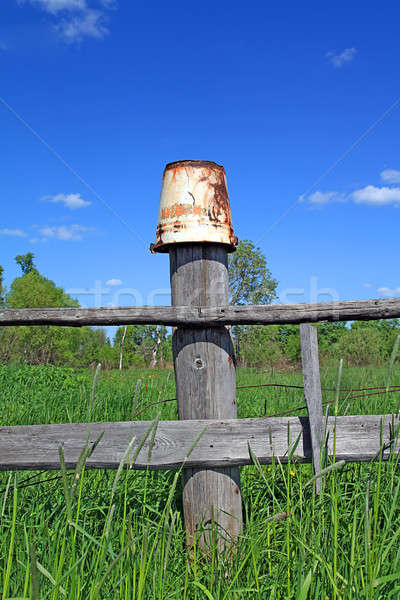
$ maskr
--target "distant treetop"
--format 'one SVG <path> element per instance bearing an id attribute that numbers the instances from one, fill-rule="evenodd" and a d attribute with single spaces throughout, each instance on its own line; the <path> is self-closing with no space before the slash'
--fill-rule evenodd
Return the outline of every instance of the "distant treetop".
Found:
<path id="1" fill-rule="evenodd" d="M 230 303 L 234 305 L 259 304 L 270 304 L 276 297 L 276 289 L 278 282 L 272 276 L 268 268 L 266 259 L 260 248 L 255 247 L 254 243 L 249 240 L 242 240 L 239 243 L 235 252 L 229 255 L 229 275 Z"/>
<path id="2" fill-rule="evenodd" d="M 23 255 L 17 255 L 15 258 L 16 263 L 21 267 L 23 275 L 27 274 L 37 269 L 33 261 L 34 257 L 34 253 L 29 252 Z"/>

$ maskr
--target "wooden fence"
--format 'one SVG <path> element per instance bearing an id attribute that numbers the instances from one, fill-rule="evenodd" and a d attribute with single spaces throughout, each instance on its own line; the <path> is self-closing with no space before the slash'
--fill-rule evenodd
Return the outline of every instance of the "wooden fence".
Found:
<path id="1" fill-rule="evenodd" d="M 252 463 L 249 453 L 249 445 L 262 465 L 278 459 L 282 462 L 287 462 L 291 447 L 297 441 L 295 459 L 302 462 L 314 462 L 315 469 L 319 471 L 319 454 L 324 426 L 328 450 L 332 455 L 334 417 L 329 417 L 327 423 L 323 423 L 322 402 L 316 328 L 310 325 L 300 325 L 304 389 L 309 417 L 272 417 L 237 419 L 205 419 L 158 422 L 152 452 L 148 458 L 148 440 L 144 444 L 131 468 L 136 469 L 174 469 L 182 466 L 207 468 L 248 465 Z M 338 320 L 369 320 L 400 317 L 400 299 L 376 300 L 268 306 L 180 307 L 150 307 L 96 308 L 6 309 L 0 310 L 0 326 L 45 325 L 77 326 L 131 324 L 159 324 L 202 328 L 236 324 L 267 324 L 298 323 L 302 321 L 322 322 Z M 87 461 L 87 468 L 117 468 L 132 437 L 137 438 L 131 452 L 132 456 L 151 423 L 144 421 L 132 422 L 71 423 L 65 424 L 0 427 L 0 470 L 60 469 L 58 447 L 63 447 L 67 468 L 75 468 L 89 428 L 89 444 L 93 444 L 102 432 L 103 438 Z M 393 449 L 399 415 L 353 415 L 336 417 L 336 459 L 357 462 L 368 461 L 377 457 L 382 447 L 384 460 Z M 189 456 L 185 458 L 194 440 L 205 430 Z M 400 448 L 397 440 L 396 451 Z"/>
<path id="2" fill-rule="evenodd" d="M 91 308 L 66 308 L 0 309 L 0 325 L 36 325 L 83 326 L 87 325 L 98 326 L 127 325 L 163 325 L 167 326 L 204 327 L 228 325 L 257 325 L 290 324 L 361 320 L 373 320 L 400 317 L 400 298 L 355 301 L 330 302 L 303 304 L 243 306 L 154 306 Z"/>
<path id="3" fill-rule="evenodd" d="M 249 452 L 249 445 L 261 464 L 269 464 L 275 461 L 287 462 L 291 451 L 300 436 L 292 461 L 312 462 L 312 448 L 309 417 L 273 417 L 223 420 L 162 421 L 158 424 L 151 455 L 149 459 L 149 440 L 144 444 L 131 468 L 136 469 L 175 469 L 181 466 L 203 468 L 242 466 L 253 464 Z M 133 445 L 130 457 L 134 455 L 136 448 L 153 422 L 141 421 L 136 422 L 106 422 L 0 427 L 0 465 L 2 470 L 56 470 L 60 468 L 58 447 L 62 447 L 67 469 L 74 469 L 89 432 L 89 446 L 93 445 L 100 435 L 104 434 L 93 453 L 87 460 L 87 468 L 117 468 L 133 436 L 137 442 Z M 383 459 L 387 458 L 395 442 L 397 451 L 400 447 L 395 429 L 399 421 L 397 415 L 353 415 L 349 416 L 338 416 L 336 420 L 336 459 L 357 462 L 369 461 L 378 458 L 383 441 Z M 327 423 L 328 449 L 331 456 L 333 452 L 333 432 L 336 418 L 330 416 Z M 190 456 L 186 458 L 197 437 L 200 438 L 191 451 Z"/>
<path id="4" fill-rule="evenodd" d="M 85 442 L 91 447 L 101 438 L 86 463 L 87 468 L 118 468 L 129 444 L 135 438 L 126 461 L 133 469 L 174 469 L 184 466 L 184 473 L 221 471 L 251 464 L 250 448 L 261 464 L 282 461 L 313 462 L 315 473 L 320 471 L 321 446 L 327 447 L 328 455 L 333 456 L 333 442 L 335 429 L 335 459 L 358 462 L 381 458 L 385 461 L 391 453 L 400 451 L 398 415 L 358 415 L 323 418 L 316 327 L 304 323 L 300 327 L 304 389 L 309 417 L 283 417 L 239 419 L 196 419 L 158 422 L 150 456 L 148 438 L 137 454 L 138 447 L 151 426 L 150 422 L 69 423 L 65 424 L 0 427 L 0 470 L 60 469 L 59 448 L 62 448 L 67 469 L 75 468 Z M 14 309 L 0 310 L 0 326 L 21 325 L 66 325 L 70 326 L 132 324 L 162 324 L 176 327 L 195 328 L 198 332 L 233 324 L 269 324 L 348 320 L 365 320 L 400 317 L 400 299 L 270 306 L 164 307 L 139 307 L 84 309 L 78 308 L 54 309 Z M 211 500 L 191 498 L 197 508 L 186 507 L 186 523 L 190 541 L 200 520 L 205 517 L 205 506 Z M 235 525 L 230 524 L 230 533 L 234 538 L 240 530 L 240 511 L 233 506 L 231 513 Z M 190 366 L 175 365 L 185 378 Z M 222 503 L 219 497 L 213 499 L 214 504 Z M 315 484 L 319 493 L 320 486 L 318 478 Z M 210 339 L 205 345 L 216 343 Z M 232 477 L 235 486 L 238 478 Z M 136 453 L 134 464 L 130 461 Z"/>

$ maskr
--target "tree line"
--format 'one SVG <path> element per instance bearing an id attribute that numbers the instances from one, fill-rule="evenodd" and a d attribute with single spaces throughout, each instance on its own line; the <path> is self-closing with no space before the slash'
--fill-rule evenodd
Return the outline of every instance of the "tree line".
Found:
<path id="1" fill-rule="evenodd" d="M 112 341 L 108 338 L 103 328 L 84 327 L 26 326 L 0 327 L 0 364 L 21 363 L 36 365 L 49 364 L 76 367 L 89 367 L 101 362 L 104 368 L 133 367 L 153 367 L 171 362 L 172 358 L 171 336 L 165 327 L 153 326 L 132 326 L 118 328 Z M 40 274 L 34 262 L 34 255 L 32 252 L 14 257 L 21 270 L 21 275 L 13 280 L 9 290 L 4 289 L 4 270 L 0 265 L 0 306 L 7 308 L 79 307 L 79 302 L 67 294 L 51 280 Z"/>
<path id="2" fill-rule="evenodd" d="M 172 366 L 172 334 L 170 329 L 162 326 L 146 326 L 133 325 L 118 328 L 112 340 L 108 338 L 104 329 L 88 327 L 81 328 L 45 326 L 0 327 L 0 363 L 50 364 L 77 367 L 90 367 L 100 362 L 106 368 L 138 368 Z M 319 344 L 321 360 L 344 358 L 348 365 L 379 364 L 388 360 L 400 328 L 399 319 L 391 319 L 366 322 L 346 323 L 342 322 L 318 324 Z M 231 329 L 239 365 L 270 368 L 274 366 L 285 368 L 298 365 L 301 359 L 300 350 L 299 327 L 294 325 L 276 326 L 236 326 Z M 251 304 L 269 304 L 277 298 L 276 291 L 278 283 L 272 276 L 263 253 L 249 239 L 240 242 L 236 251 L 229 256 L 230 303 L 238 305 Z M 34 255 L 30 252 L 14 257 L 21 270 L 21 275 L 13 280 L 9 290 L 5 289 L 3 269 L 0 265 L 0 306 L 8 308 L 78 307 L 79 303 L 53 282 L 39 273 L 34 261 Z"/>

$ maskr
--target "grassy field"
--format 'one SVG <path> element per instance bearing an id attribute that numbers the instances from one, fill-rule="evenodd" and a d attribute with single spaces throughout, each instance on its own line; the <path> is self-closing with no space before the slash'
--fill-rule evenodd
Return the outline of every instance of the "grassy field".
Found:
<path id="1" fill-rule="evenodd" d="M 314 494 L 313 485 L 306 485 L 312 475 L 311 465 L 296 464 L 241 468 L 245 528 L 236 553 L 228 561 L 213 546 L 208 555 L 185 551 L 179 474 L 174 472 L 112 471 L 82 471 L 78 479 L 69 475 L 63 478 L 57 473 L 0 473 L 0 598 L 99 599 L 229 599 L 254 598 L 267 599 L 400 598 L 400 476 L 397 460 L 395 456 L 386 463 L 349 465 L 330 471 L 324 478 L 323 494 L 319 497 Z M 0 367 L 1 410 L 0 425 L 11 425 L 87 421 L 94 372 L 47 367 Z M 148 404 L 175 396 L 173 371 L 102 372 L 99 379 L 94 404 L 93 421 L 129 420 Z M 239 418 L 278 413 L 305 404 L 302 390 L 279 388 L 238 389 Z M 386 413 L 398 410 L 400 392 L 349 400 L 351 392 L 340 393 L 339 414 Z M 343 368 L 342 388 L 374 387 L 386 385 L 387 369 L 367 368 Z M 264 373 L 242 368 L 238 373 L 238 386 L 277 383 L 302 385 L 301 373 Z M 177 418 L 174 401 L 151 406 L 134 418 L 152 420 L 159 412 L 163 420 Z M 336 388 L 337 367 L 321 367 L 322 386 Z M 394 368 L 391 384 L 400 385 L 400 368 Z M 323 392 L 323 400 L 335 399 L 334 392 Z"/>

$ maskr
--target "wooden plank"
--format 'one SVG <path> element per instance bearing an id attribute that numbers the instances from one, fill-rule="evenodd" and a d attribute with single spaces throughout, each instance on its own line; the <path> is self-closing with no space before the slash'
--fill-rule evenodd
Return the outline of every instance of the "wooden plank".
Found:
<path id="1" fill-rule="evenodd" d="M 173 333 L 173 350 L 179 419 L 231 419 L 237 417 L 235 356 L 230 331 L 224 326 L 196 328 L 186 326 L 177 328 Z M 224 468 L 203 469 L 196 468 L 184 469 L 183 503 L 188 541 L 191 545 L 197 528 L 202 524 L 214 523 L 222 533 L 218 543 L 221 549 L 224 545 L 223 538 L 236 538 L 242 529 L 242 511 L 239 468 L 229 466 Z M 223 246 L 195 245 L 174 246 L 170 251 L 171 295 L 173 305 L 204 306 L 212 307 L 228 303 L 228 274 L 227 251 Z M 207 533 L 198 540 L 201 545 L 209 541 Z"/>
<path id="2" fill-rule="evenodd" d="M 220 468 L 251 464 L 248 448 L 248 443 L 262 464 L 270 464 L 274 457 L 287 463 L 289 449 L 288 436 L 289 431 L 292 446 L 300 434 L 300 440 L 295 452 L 296 461 L 311 462 L 311 447 L 308 417 L 289 417 L 285 418 L 254 418 L 250 419 L 165 421 L 158 424 L 151 458 L 148 462 L 148 441 L 143 446 L 132 469 L 174 469 L 180 467 L 197 437 L 206 429 L 184 466 L 192 468 Z M 60 469 L 58 447 L 63 448 L 67 468 L 74 468 L 84 445 L 89 425 L 81 422 L 64 424 L 0 427 L 0 470 L 23 470 Z M 380 446 L 380 428 L 383 423 L 382 440 L 388 444 L 394 437 L 393 447 L 396 452 L 400 451 L 400 445 L 398 437 L 399 417 L 391 415 L 337 416 L 336 439 L 336 459 L 357 462 L 369 461 L 377 456 Z M 87 468 L 117 468 L 132 437 L 136 437 L 131 457 L 151 422 L 137 422 L 99 422 L 90 424 L 89 442 L 91 446 L 103 431 L 104 436 L 87 462 Z M 334 417 L 329 417 L 327 426 L 329 455 L 333 454 L 333 441 Z M 382 455 L 385 461 L 390 454 L 387 448 Z"/>
<path id="3" fill-rule="evenodd" d="M 66 326 L 144 324 L 157 324 L 171 326 L 183 325 L 193 327 L 216 326 L 239 324 L 295 324 L 306 322 L 365 320 L 375 320 L 385 318 L 400 318 L 400 298 L 357 301 L 328 302 L 309 304 L 269 305 L 251 306 L 168 306 L 115 307 L 103 308 L 66 308 L 4 309 L 0 310 L 0 325 L 55 325 Z"/>
<path id="4" fill-rule="evenodd" d="M 321 445 L 323 433 L 323 421 L 322 398 L 320 375 L 317 331 L 316 327 L 309 324 L 300 324 L 300 330 L 303 382 L 309 418 L 314 474 L 320 473 L 321 467 Z M 316 494 L 320 494 L 321 484 L 321 479 L 315 479 Z"/>

